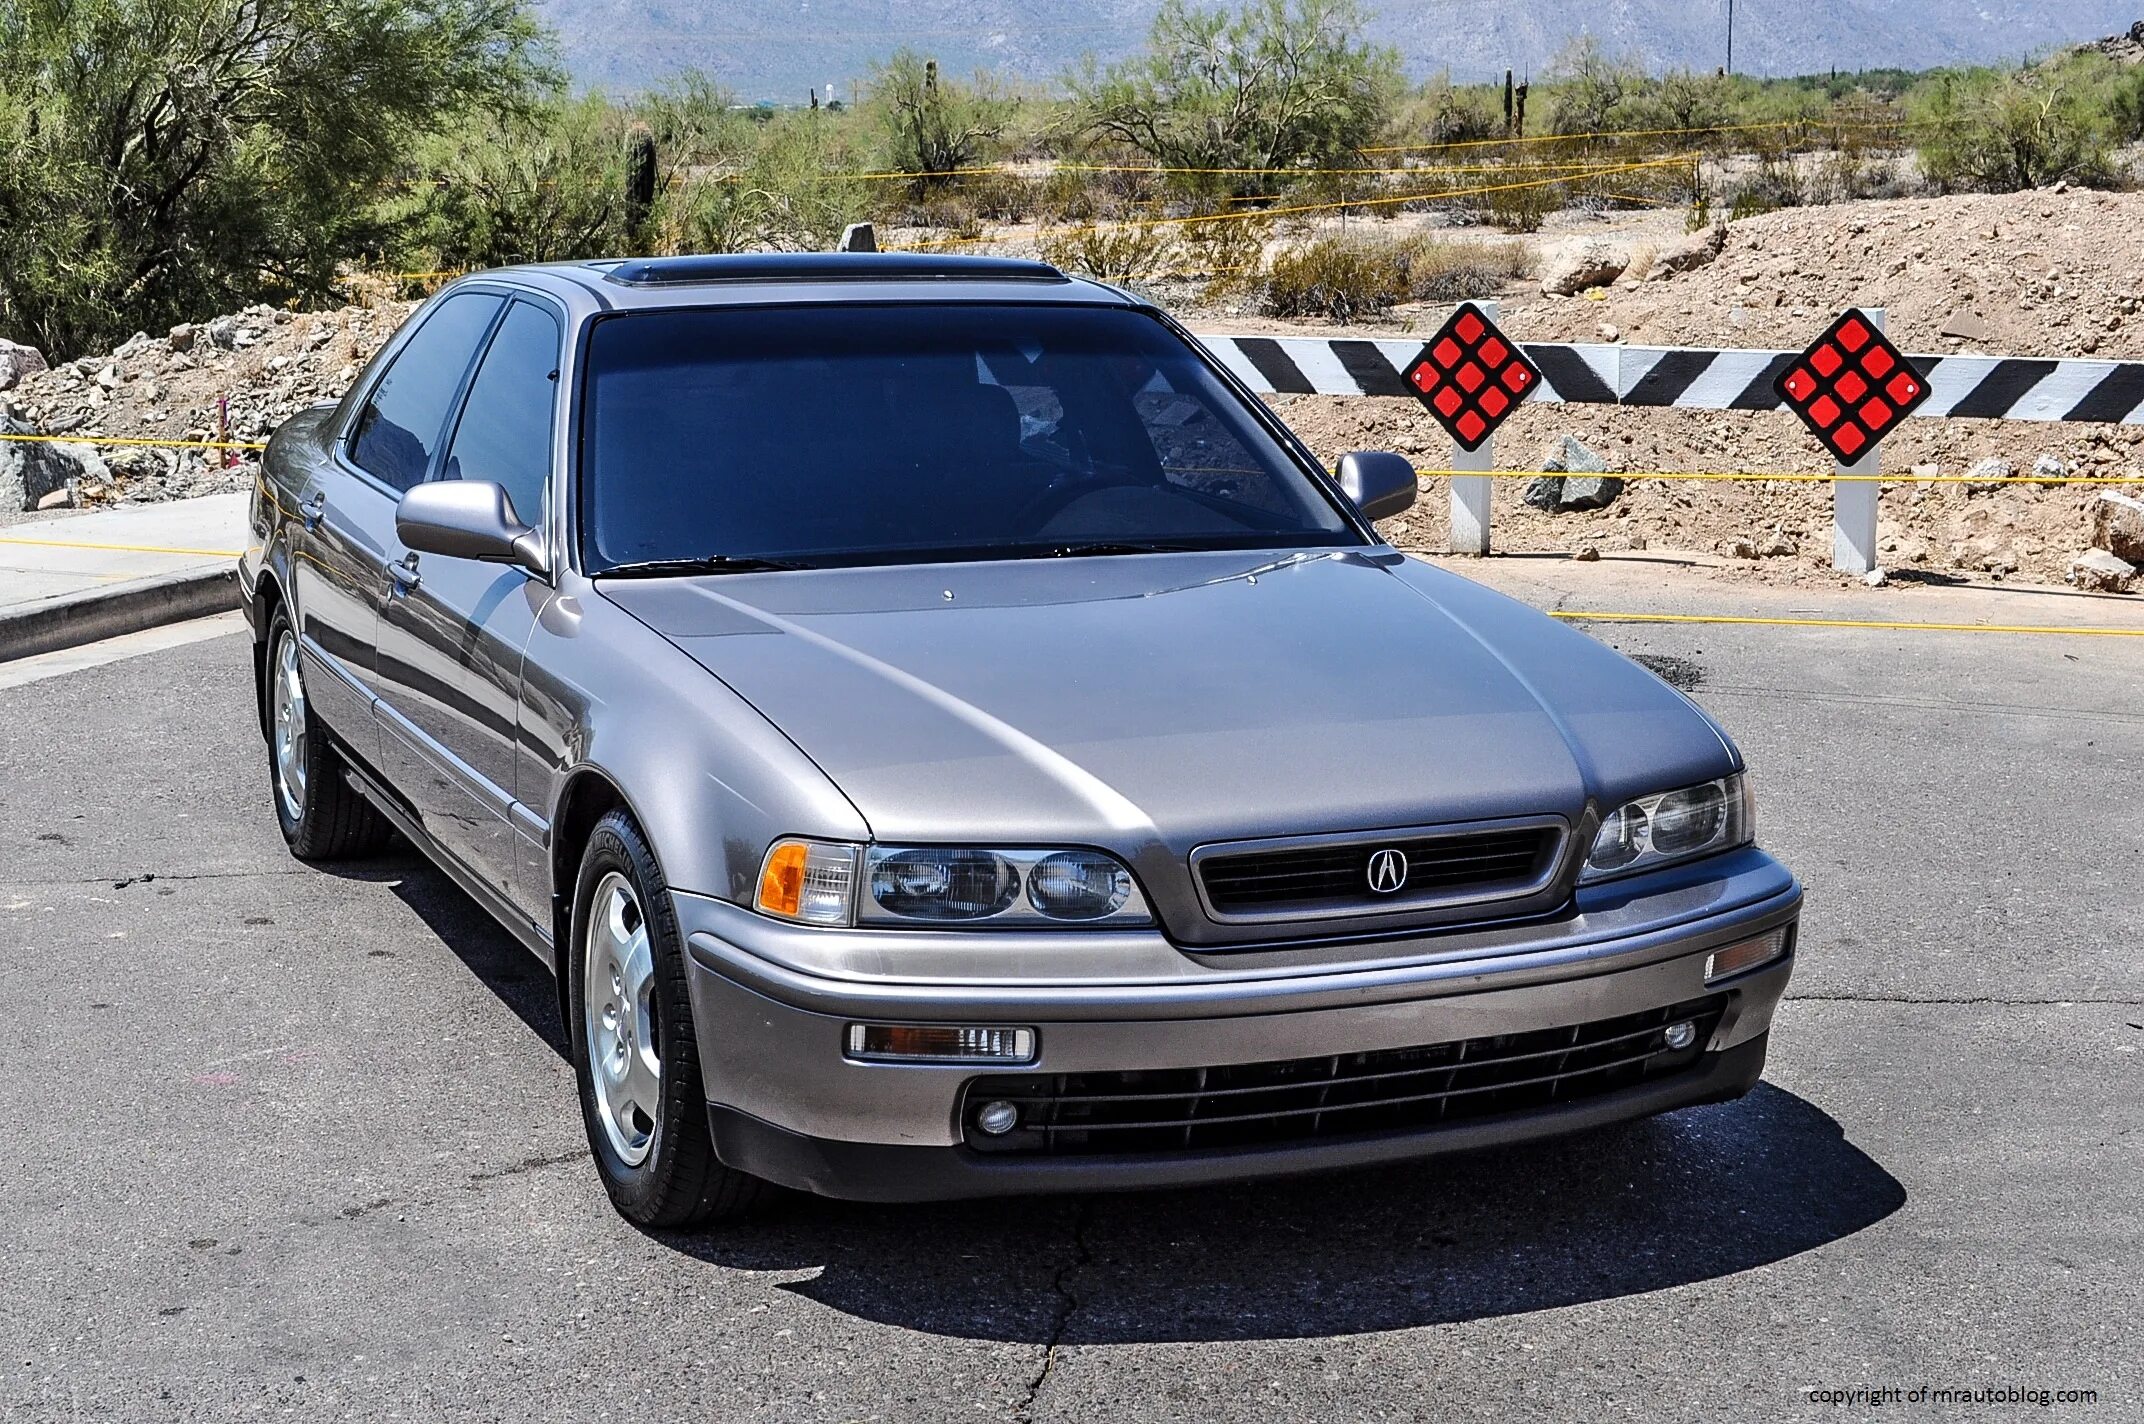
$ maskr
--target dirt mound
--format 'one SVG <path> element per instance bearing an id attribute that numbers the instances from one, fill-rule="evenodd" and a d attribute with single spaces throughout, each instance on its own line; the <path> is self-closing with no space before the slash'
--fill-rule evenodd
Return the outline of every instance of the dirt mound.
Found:
<path id="1" fill-rule="evenodd" d="M 0 399 L 18 427 L 79 440 L 74 487 L 74 502 L 87 505 L 163 500 L 244 488 L 251 482 L 256 456 L 248 452 L 96 444 L 98 437 L 207 441 L 263 441 L 286 417 L 315 402 L 339 398 L 361 367 L 412 311 L 411 303 L 382 303 L 300 314 L 260 305 L 198 325 L 180 326 L 163 338 L 138 334 L 109 354 L 87 357 L 27 377 Z"/>

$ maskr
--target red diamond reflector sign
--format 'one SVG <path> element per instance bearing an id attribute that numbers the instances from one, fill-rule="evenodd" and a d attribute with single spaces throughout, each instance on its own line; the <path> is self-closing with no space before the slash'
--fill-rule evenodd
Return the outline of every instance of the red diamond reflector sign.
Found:
<path id="1" fill-rule="evenodd" d="M 1847 311 L 1775 381 L 1775 391 L 1786 406 L 1797 414 L 1838 461 L 1851 464 L 1859 459 L 1931 394 L 1927 380 L 1859 309 Z"/>
<path id="2" fill-rule="evenodd" d="M 1507 417 L 1540 383 L 1540 370 L 1471 302 L 1461 304 L 1401 375 L 1459 447 L 1469 453 L 1478 449 Z"/>

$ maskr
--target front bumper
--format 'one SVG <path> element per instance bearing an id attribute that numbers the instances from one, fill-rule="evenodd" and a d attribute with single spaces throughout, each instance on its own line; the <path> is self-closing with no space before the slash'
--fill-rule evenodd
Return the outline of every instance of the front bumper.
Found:
<path id="1" fill-rule="evenodd" d="M 691 957 L 690 983 L 717 1154 L 732 1167 L 836 1198 L 895 1200 L 1164 1185 L 1310 1171 L 1421 1156 L 1558 1133 L 1745 1093 L 1759 1078 L 1772 1015 L 1790 974 L 1801 889 L 1778 864 L 1754 849 L 1723 858 L 1695 876 L 1688 868 L 1584 891 L 1570 916 L 1546 923 L 1298 950 L 1186 955 L 1155 934 L 1090 936 L 1090 959 L 1117 972 L 1095 978 L 1040 945 L 1051 976 L 1021 975 L 1022 953 L 1010 935 L 933 937 L 795 930 L 713 899 L 675 894 Z M 959 1111 L 970 1079 L 1004 1071 L 1041 1075 L 1212 1067 L 1418 1047 L 1492 1035 L 1530 1033 L 1659 1009 L 1710 994 L 1725 996 L 1720 1016 L 1696 1061 L 1678 1073 L 1575 1101 L 1411 1131 L 1187 1152 L 1059 1157 L 979 1153 L 964 1146 Z M 1013 1070 L 984 1065 L 860 1063 L 843 1056 L 843 1029 L 853 1021 L 988 1023 L 1035 1028 L 1037 1059 Z M 1790 931 L 1785 956 L 1717 986 L 1703 984 L 1710 952 L 1780 927 Z"/>

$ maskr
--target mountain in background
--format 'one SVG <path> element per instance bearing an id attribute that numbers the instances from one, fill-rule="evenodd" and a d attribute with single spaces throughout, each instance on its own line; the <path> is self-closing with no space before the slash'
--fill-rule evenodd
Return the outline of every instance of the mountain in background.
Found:
<path id="1" fill-rule="evenodd" d="M 1138 49 L 1159 0 L 723 0 L 706 6 L 664 0 L 537 0 L 539 12 L 559 31 L 575 82 L 616 92 L 644 88 L 688 67 L 703 70 L 745 98 L 802 104 L 810 87 L 831 85 L 845 99 L 876 62 L 904 45 L 937 58 L 954 75 L 985 66 L 1031 82 L 1050 83 L 1088 52 L 1106 60 Z M 1746 73 L 1777 75 L 1888 67 L 1921 69 L 1956 63 L 2015 63 L 2033 53 L 2122 31 L 2144 12 L 2139 0 L 1735 0 L 1735 68 Z M 1399 48 L 1411 76 L 1420 79 L 1446 71 L 1458 81 L 1500 79 L 1505 67 L 1538 75 L 1567 40 L 1590 31 L 1613 52 L 1633 52 L 1653 67 L 1715 68 L 1725 61 L 1726 0 L 1373 0 L 1372 38 Z"/>

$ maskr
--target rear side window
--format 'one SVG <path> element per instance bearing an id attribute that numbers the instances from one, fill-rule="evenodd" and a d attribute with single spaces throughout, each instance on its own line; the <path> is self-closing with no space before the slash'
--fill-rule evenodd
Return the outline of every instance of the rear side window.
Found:
<path id="1" fill-rule="evenodd" d="M 423 318 L 423 323 L 398 354 L 359 415 L 351 445 L 351 459 L 361 469 L 398 491 L 406 491 L 423 479 L 440 440 L 448 412 L 478 346 L 504 299 L 484 292 L 453 295 Z"/>
<path id="2" fill-rule="evenodd" d="M 540 522 L 551 460 L 554 401 L 561 336 L 558 321 L 543 308 L 521 300 L 511 307 L 484 355 L 451 440 L 442 479 L 490 480 L 504 487 L 517 515 L 527 524 Z"/>

